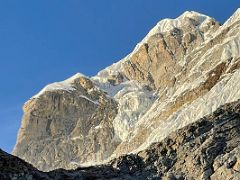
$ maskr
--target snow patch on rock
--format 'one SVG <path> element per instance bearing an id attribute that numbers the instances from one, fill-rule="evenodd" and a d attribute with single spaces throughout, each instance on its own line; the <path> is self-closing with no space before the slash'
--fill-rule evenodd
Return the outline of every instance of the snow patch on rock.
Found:
<path id="1" fill-rule="evenodd" d="M 86 96 L 82 95 L 81 95 L 78 97 L 85 99 L 90 102 L 96 105 L 99 105 L 99 102 L 98 101 L 94 101 Z"/>
<path id="2" fill-rule="evenodd" d="M 117 63 L 114 64 L 99 72 L 96 76 L 91 78 L 95 83 L 96 86 L 100 89 L 104 91 L 111 97 L 115 99 L 118 103 L 118 113 L 113 122 L 114 128 L 118 137 L 123 141 L 126 139 L 129 133 L 130 129 L 134 128 L 135 125 L 142 116 L 146 113 L 153 103 L 156 98 L 156 95 L 154 91 L 150 91 L 135 80 L 129 80 L 125 78 L 124 73 L 123 67 L 122 63 L 130 57 L 128 56 Z M 109 82 L 109 77 L 119 75 L 120 73 L 123 77 L 123 81 L 118 84 L 113 84 Z"/>
<path id="3" fill-rule="evenodd" d="M 49 91 L 63 90 L 69 92 L 73 91 L 76 89 L 72 86 L 72 82 L 73 83 L 75 79 L 82 77 L 85 77 L 86 79 L 86 76 L 80 73 L 78 73 L 73 76 L 65 80 L 60 82 L 56 82 L 48 85 L 43 88 L 39 93 L 32 97 L 33 98 L 37 98 L 46 92 Z"/>
<path id="4" fill-rule="evenodd" d="M 134 82 L 131 87 L 126 86 L 119 91 L 115 96 L 115 99 L 118 101 L 119 105 L 118 113 L 114 120 L 113 124 L 117 134 L 122 141 L 124 141 L 127 139 L 130 129 L 134 128 L 139 119 L 147 112 L 152 105 L 156 98 L 154 91 L 149 91 L 143 88 L 144 87 L 139 87 L 139 85 L 133 86 Z"/>
<path id="5" fill-rule="evenodd" d="M 119 138 L 123 141 L 127 138 L 129 132 L 135 125 L 142 116 L 146 113 L 153 103 L 156 98 L 156 95 L 154 91 L 150 91 L 134 80 L 129 80 L 125 79 L 121 84 L 113 85 L 107 80 L 109 76 L 109 72 L 116 72 L 108 68 L 103 79 L 103 73 L 100 80 L 99 77 L 100 76 L 92 78 L 100 89 L 104 91 L 118 102 L 118 113 L 114 120 L 113 124 L 117 134 Z"/>

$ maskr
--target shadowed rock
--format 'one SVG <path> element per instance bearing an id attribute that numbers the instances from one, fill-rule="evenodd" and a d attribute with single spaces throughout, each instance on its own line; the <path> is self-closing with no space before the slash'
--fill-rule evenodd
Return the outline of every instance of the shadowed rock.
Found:
<path id="1" fill-rule="evenodd" d="M 229 179 L 238 180 L 240 176 L 240 99 L 239 101 L 222 106 L 212 114 L 204 117 L 197 121 L 171 134 L 161 142 L 153 144 L 145 150 L 135 154 L 124 155 L 105 164 L 106 165 L 87 167 L 69 171 L 61 169 L 46 173 L 40 172 L 27 163 L 20 159 L 0 151 L 0 178 L 5 179 L 42 179 L 128 179 L 211 179 L 215 180 L 224 179 Z"/>

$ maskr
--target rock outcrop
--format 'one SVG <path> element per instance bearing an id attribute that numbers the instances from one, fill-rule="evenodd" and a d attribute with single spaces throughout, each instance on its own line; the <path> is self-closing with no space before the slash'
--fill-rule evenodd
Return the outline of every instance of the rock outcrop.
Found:
<path id="1" fill-rule="evenodd" d="M 113 124 L 113 120 L 117 113 L 117 103 L 112 99 L 106 96 L 104 92 L 96 88 L 92 82 L 86 77 L 78 74 L 63 82 L 49 85 L 41 92 L 28 101 L 24 106 L 24 115 L 20 131 L 18 137 L 18 143 L 15 148 L 14 154 L 33 164 L 38 168 L 44 170 L 49 170 L 62 167 L 67 168 L 71 168 L 78 166 L 78 162 L 102 161 L 111 155 L 115 148 L 120 143 L 114 131 Z M 52 88 L 54 88 L 54 91 L 47 91 Z"/>
<path id="2" fill-rule="evenodd" d="M 45 87 L 40 93 L 29 100 L 24 106 L 24 114 L 16 145 L 13 154 L 23 159 L 44 171 L 60 168 L 72 169 L 81 165 L 100 163 L 129 153 L 137 153 L 147 148 L 153 143 L 159 143 L 170 134 L 175 131 L 186 126 L 211 113 L 224 104 L 237 101 L 240 97 L 240 41 L 240 8 L 221 26 L 215 19 L 196 12 L 186 12 L 175 19 L 164 19 L 157 24 L 126 58 L 99 72 L 96 76 L 89 78 L 79 74 L 65 81 L 51 84 Z"/>
<path id="3" fill-rule="evenodd" d="M 138 179 L 196 179 L 214 179 L 212 180 L 227 179 L 238 180 L 240 176 L 240 99 L 238 101 L 224 105 L 217 109 L 213 114 L 206 116 L 195 122 L 187 126 L 172 133 L 162 141 L 151 145 L 145 150 L 141 151 L 136 154 L 131 154 L 119 157 L 103 165 L 87 167 L 69 171 L 60 169 L 45 173 L 38 171 L 23 161 L 17 158 L 0 151 L 0 178 L 7 179 L 15 178 L 36 179 L 116 179 Z"/>

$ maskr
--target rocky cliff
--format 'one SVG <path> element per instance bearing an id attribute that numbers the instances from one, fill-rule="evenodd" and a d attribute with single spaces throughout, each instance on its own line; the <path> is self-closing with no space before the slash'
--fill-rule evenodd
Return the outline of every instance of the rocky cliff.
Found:
<path id="1" fill-rule="evenodd" d="M 78 162 L 84 162 L 99 161 L 105 159 L 111 155 L 120 141 L 116 135 L 113 126 L 113 120 L 116 116 L 117 112 L 117 104 L 113 99 L 108 97 L 105 93 L 95 87 L 94 84 L 86 77 L 78 74 L 62 82 L 56 83 L 48 86 L 42 91 L 27 102 L 24 106 L 24 115 L 21 128 L 18 137 L 18 143 L 14 149 L 15 154 L 30 162 L 40 169 L 49 170 L 53 169 L 56 167 L 67 167 L 71 168 L 78 166 Z"/>
<path id="2" fill-rule="evenodd" d="M 71 169 L 81 165 L 101 163 L 110 159 L 129 153 L 137 153 L 149 147 L 153 143 L 158 143 L 175 131 L 188 125 L 213 112 L 222 105 L 238 100 L 240 96 L 240 69 L 240 10 L 239 9 L 221 26 L 215 19 L 196 12 L 186 12 L 175 19 L 165 19 L 160 21 L 135 48 L 127 57 L 101 71 L 95 77 L 88 77 L 78 74 L 64 81 L 47 85 L 41 92 L 30 99 L 24 106 L 24 114 L 16 145 L 13 154 L 32 164 L 41 170 L 46 171 L 58 168 Z"/>
<path id="3" fill-rule="evenodd" d="M 132 154 L 121 156 L 109 162 L 104 165 L 87 167 L 69 171 L 60 169 L 45 173 L 39 171 L 20 159 L 0 151 L 0 179 L 59 179 L 104 179 L 134 179 L 139 180 L 144 179 L 195 179 L 211 179 L 215 180 L 224 179 L 238 180 L 240 177 L 240 99 L 238 101 L 224 105 L 219 108 L 210 115 L 204 117 L 189 125 L 170 134 L 160 142 L 154 143 L 145 150 L 141 151 L 136 154 Z"/>

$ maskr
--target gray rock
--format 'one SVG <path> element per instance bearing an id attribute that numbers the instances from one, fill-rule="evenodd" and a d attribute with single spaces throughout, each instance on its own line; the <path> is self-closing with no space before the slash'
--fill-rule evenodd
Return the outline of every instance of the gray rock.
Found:
<path id="1" fill-rule="evenodd" d="M 205 117 L 171 134 L 161 142 L 152 144 L 149 148 L 136 154 L 131 154 L 122 156 L 100 166 L 81 167 L 75 170 L 66 170 L 60 169 L 45 173 L 39 171 L 27 163 L 20 159 L 0 151 L 0 178 L 5 179 L 12 179 L 15 177 L 18 179 L 24 178 L 41 179 L 117 179 L 165 179 L 173 180 L 194 179 L 240 179 L 240 174 L 239 170 L 240 164 L 240 99 L 239 101 L 225 105 L 220 108 L 211 115 Z M 221 162 L 223 158 L 225 162 Z M 227 167 L 224 163 L 227 162 Z"/>

